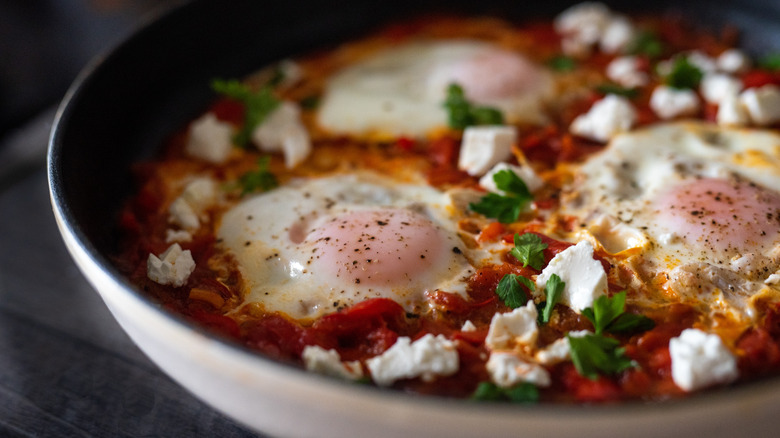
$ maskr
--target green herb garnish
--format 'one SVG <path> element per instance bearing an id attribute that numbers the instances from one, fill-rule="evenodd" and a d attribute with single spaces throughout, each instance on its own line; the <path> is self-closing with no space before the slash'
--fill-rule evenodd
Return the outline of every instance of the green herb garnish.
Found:
<path id="1" fill-rule="evenodd" d="M 695 89 L 699 84 L 703 77 L 703 73 L 700 69 L 690 62 L 687 58 L 683 56 L 675 59 L 670 72 L 665 79 L 666 84 L 673 88 L 682 89 Z"/>
<path id="2" fill-rule="evenodd" d="M 466 99 L 462 87 L 456 84 L 450 84 L 447 90 L 447 95 L 444 106 L 448 111 L 449 126 L 454 129 L 464 129 L 469 126 L 478 125 L 501 125 L 504 121 L 503 114 L 497 109 L 491 107 L 481 106 L 475 106 Z"/>
<path id="3" fill-rule="evenodd" d="M 524 233 L 523 235 L 515 234 L 514 239 L 515 247 L 511 249 L 510 254 L 523 263 L 523 267 L 530 266 L 539 271 L 544 263 L 544 256 L 543 251 L 549 246 L 543 242 L 538 235 L 531 233 Z"/>
<path id="4" fill-rule="evenodd" d="M 634 98 L 638 95 L 639 91 L 637 88 L 628 88 L 622 87 L 618 85 L 610 83 L 606 83 L 596 87 L 596 91 L 601 94 L 605 95 L 612 94 L 617 95 L 624 96 L 630 99 Z"/>
<path id="5" fill-rule="evenodd" d="M 242 189 L 241 196 L 258 191 L 263 192 L 270 190 L 278 186 L 278 182 L 274 174 L 269 171 L 270 160 L 270 156 L 261 156 L 257 162 L 258 167 L 256 170 L 245 173 L 239 179 L 239 183 Z"/>
<path id="6" fill-rule="evenodd" d="M 525 183 L 515 173 L 508 169 L 504 169 L 497 172 L 493 175 L 493 179 L 498 189 L 505 193 L 503 194 L 489 193 L 481 198 L 478 203 L 471 203 L 468 207 L 473 211 L 479 213 L 487 217 L 495 218 L 502 223 L 510 223 L 516 221 L 520 215 L 533 198 Z"/>
<path id="7" fill-rule="evenodd" d="M 509 388 L 502 388 L 490 382 L 481 382 L 471 397 L 472 400 L 485 401 L 502 401 L 506 400 L 517 403 L 536 403 L 539 399 L 539 393 L 537 387 L 530 383 L 522 383 Z"/>
<path id="8" fill-rule="evenodd" d="M 581 313 L 593 323 L 596 334 L 601 334 L 605 332 L 616 333 L 626 333 L 636 331 L 645 331 L 654 328 L 654 321 L 646 316 L 633 314 L 625 312 L 626 291 L 615 294 L 612 298 L 603 295 L 596 299 L 592 308 L 586 308 Z"/>
<path id="9" fill-rule="evenodd" d="M 575 70 L 577 66 L 577 62 L 572 58 L 564 55 L 560 55 L 552 58 L 547 61 L 547 65 L 552 69 L 556 71 L 563 72 Z"/>
<path id="10" fill-rule="evenodd" d="M 619 347 L 620 343 L 617 340 L 599 335 L 588 334 L 582 337 L 574 337 L 570 335 L 566 336 L 569 342 L 571 358 L 579 374 L 594 380 L 598 379 L 599 373 L 610 374 L 614 374 L 637 365 L 629 358 L 625 354 L 625 348 Z"/>
<path id="11" fill-rule="evenodd" d="M 633 42 L 629 46 L 628 53 L 634 55 L 644 55 L 650 58 L 656 58 L 662 55 L 664 48 L 663 44 L 659 38 L 655 33 L 648 31 L 643 31 L 637 35 Z"/>
<path id="12" fill-rule="evenodd" d="M 775 54 L 771 54 L 761 57 L 757 62 L 757 66 L 764 69 L 772 71 L 780 70 L 780 52 Z"/>
<path id="13" fill-rule="evenodd" d="M 526 278 L 515 274 L 507 274 L 502 278 L 497 286 L 496 291 L 497 294 L 507 306 L 513 309 L 523 306 L 528 300 L 528 298 L 520 286 L 521 283 L 532 292 L 535 290 L 535 284 Z"/>
<path id="14" fill-rule="evenodd" d="M 561 295 L 565 287 L 565 282 L 562 281 L 558 275 L 553 273 L 547 281 L 545 287 L 546 303 L 542 313 L 541 322 L 545 323 L 549 322 L 555 304 L 560 301 Z"/>
<path id="15" fill-rule="evenodd" d="M 244 147 L 249 143 L 253 130 L 272 112 L 277 108 L 280 102 L 273 94 L 273 85 L 276 79 L 272 78 L 272 80 L 256 92 L 252 90 L 245 84 L 237 80 L 223 80 L 217 79 L 213 81 L 211 85 L 213 90 L 225 96 L 243 103 L 245 107 L 244 123 L 241 128 L 232 139 L 237 146 Z"/>

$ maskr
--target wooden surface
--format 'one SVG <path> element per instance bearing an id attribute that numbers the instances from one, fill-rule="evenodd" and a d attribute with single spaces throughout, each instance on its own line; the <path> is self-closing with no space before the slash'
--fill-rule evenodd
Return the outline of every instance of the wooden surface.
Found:
<path id="1" fill-rule="evenodd" d="M 255 435 L 196 399 L 160 371 L 129 339 L 114 320 L 97 294 L 91 288 L 71 260 L 57 230 L 49 202 L 43 153 L 51 115 L 50 111 L 26 128 L 0 143 L 0 236 L 0 437 L 73 437 L 152 436 L 175 437 L 246 437 Z"/>

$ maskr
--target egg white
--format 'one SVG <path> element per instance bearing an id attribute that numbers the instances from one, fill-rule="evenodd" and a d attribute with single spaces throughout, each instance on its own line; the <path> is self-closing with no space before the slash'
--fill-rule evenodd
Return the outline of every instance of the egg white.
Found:
<path id="1" fill-rule="evenodd" d="M 509 123 L 542 123 L 545 119 L 543 105 L 553 92 L 553 81 L 550 73 L 518 54 L 506 51 L 488 43 L 471 40 L 451 40 L 447 41 L 419 41 L 388 49 L 348 67 L 329 78 L 318 113 L 318 123 L 331 132 L 342 134 L 389 136 L 423 136 L 433 130 L 446 127 L 447 115 L 443 106 L 447 88 L 452 83 L 457 83 L 463 87 L 467 98 L 477 103 L 500 108 Z"/>
<path id="2" fill-rule="evenodd" d="M 702 218 L 701 230 L 710 230 L 710 234 L 702 237 L 668 218 L 672 214 L 677 218 L 689 213 L 694 226 L 700 212 L 691 206 L 659 203 L 669 193 L 684 187 L 715 183 L 728 187 L 732 185 L 751 190 L 755 188 L 775 200 L 775 204 L 765 206 L 767 215 L 779 213 L 775 197 L 780 191 L 780 135 L 772 131 L 723 128 L 700 122 L 660 123 L 615 137 L 601 153 L 592 157 L 578 169 L 575 182 L 564 194 L 562 213 L 580 218 L 580 238 L 589 238 L 610 253 L 623 257 L 627 269 L 635 272 L 641 283 L 661 286 L 662 295 L 649 298 L 664 300 L 676 300 L 705 306 L 738 319 L 754 313 L 751 306 L 757 296 L 771 292 L 763 281 L 780 267 L 780 226 L 762 224 L 771 231 L 728 246 L 720 244 L 719 239 L 727 240 L 744 228 L 754 226 L 757 219 L 742 214 L 744 200 L 733 199 L 733 214 L 716 227 Z M 718 193 L 708 193 L 708 200 L 721 199 Z"/>
<path id="3" fill-rule="evenodd" d="M 470 251 L 458 236 L 449 197 L 435 188 L 400 183 L 369 172 L 359 172 L 354 174 L 295 180 L 272 191 L 249 198 L 227 211 L 222 217 L 217 234 L 224 248 L 235 257 L 245 283 L 245 303 L 259 303 L 268 311 L 278 311 L 300 320 L 310 320 L 369 298 L 382 297 L 393 299 L 410 311 L 416 311 L 426 304 L 426 292 L 441 290 L 466 296 L 466 279 L 475 272 L 472 264 L 478 256 Z M 383 245 L 379 240 L 389 239 L 370 223 L 358 230 L 346 229 L 347 242 L 324 241 L 322 230 L 337 230 L 340 218 L 363 214 L 386 214 L 386 211 L 432 225 L 433 229 L 423 231 L 436 234 L 434 241 L 440 244 L 433 248 L 421 248 L 418 243 L 414 253 L 404 252 L 405 245 L 400 246 L 395 242 L 386 242 L 399 256 L 380 251 L 379 260 L 364 260 L 368 243 Z M 420 270 L 419 263 L 428 263 L 423 271 L 411 276 L 400 274 L 392 278 L 384 278 L 384 269 L 415 272 Z M 346 258 L 340 267 L 326 257 L 353 257 L 355 269 Z M 402 227 L 397 236 L 388 236 L 392 240 L 405 238 Z M 371 282 L 371 275 L 384 280 Z M 367 237 L 363 242 L 358 232 Z"/>

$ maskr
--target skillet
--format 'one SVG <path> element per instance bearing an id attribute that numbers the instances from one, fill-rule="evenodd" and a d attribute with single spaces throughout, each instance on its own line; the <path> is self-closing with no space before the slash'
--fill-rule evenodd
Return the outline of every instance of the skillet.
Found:
<path id="1" fill-rule="evenodd" d="M 115 242 L 114 226 L 119 205 L 133 190 L 129 164 L 152 156 L 168 136 L 204 110 L 214 96 L 207 86 L 213 77 L 241 77 L 272 61 L 332 45 L 371 30 L 383 23 L 428 12 L 491 14 L 513 20 L 552 17 L 573 2 L 541 2 L 527 5 L 514 1 L 399 0 L 391 2 L 372 0 L 332 2 L 300 1 L 270 2 L 235 0 L 229 2 L 199 0 L 182 3 L 88 66 L 71 88 L 59 110 L 50 141 L 49 162 L 50 191 L 58 224 L 72 256 L 128 334 L 162 369 L 206 402 L 253 428 L 277 435 L 312 436 L 360 435 L 389 436 L 411 433 L 433 436 L 507 435 L 521 431 L 533 435 L 579 436 L 689 434 L 770 436 L 775 417 L 780 413 L 780 381 L 771 380 L 661 405 L 634 404 L 596 407 L 475 405 L 456 401 L 416 397 L 336 382 L 270 361 L 224 341 L 155 306 L 120 275 L 111 260 Z M 676 11 L 715 31 L 727 22 L 745 30 L 742 45 L 757 54 L 780 49 L 780 5 L 768 0 L 730 2 L 720 0 L 705 2 L 660 1 L 638 5 L 628 1 L 606 2 L 620 12 Z"/>

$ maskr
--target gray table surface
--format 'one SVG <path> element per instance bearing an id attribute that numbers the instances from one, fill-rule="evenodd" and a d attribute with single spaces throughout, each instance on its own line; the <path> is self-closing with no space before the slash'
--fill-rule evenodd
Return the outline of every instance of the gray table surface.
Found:
<path id="1" fill-rule="evenodd" d="M 57 230 L 49 202 L 45 166 L 45 145 L 53 113 L 52 109 L 0 143 L 0 436 L 21 437 L 134 437 L 138 436 L 187 437 L 246 437 L 255 435 L 201 402 L 162 373 L 129 339 L 114 320 L 101 300 L 84 279 L 70 258 Z"/>

